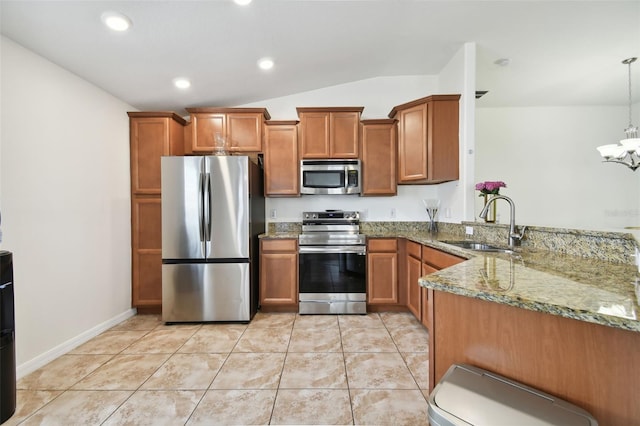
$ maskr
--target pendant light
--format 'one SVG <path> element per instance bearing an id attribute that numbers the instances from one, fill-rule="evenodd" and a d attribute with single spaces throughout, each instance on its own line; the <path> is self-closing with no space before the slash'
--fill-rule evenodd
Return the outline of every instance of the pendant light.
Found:
<path id="1" fill-rule="evenodd" d="M 638 127 L 632 125 L 632 103 L 631 80 L 631 64 L 637 60 L 636 56 L 622 61 L 623 64 L 628 65 L 628 99 L 629 121 L 628 127 L 624 130 L 626 138 L 621 140 L 619 144 L 610 144 L 597 147 L 605 162 L 611 162 L 623 164 L 634 171 L 640 167 L 640 139 L 638 136 Z"/>

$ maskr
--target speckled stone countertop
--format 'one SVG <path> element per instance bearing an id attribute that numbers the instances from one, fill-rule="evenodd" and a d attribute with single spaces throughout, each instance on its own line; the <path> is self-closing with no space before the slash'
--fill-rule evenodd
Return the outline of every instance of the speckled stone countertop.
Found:
<path id="1" fill-rule="evenodd" d="M 442 242 L 465 239 L 461 226 L 441 226 L 439 234 L 432 235 L 422 227 L 399 224 L 391 227 L 361 224 L 361 229 L 369 238 L 380 237 L 402 237 L 468 259 L 464 262 L 420 278 L 419 284 L 424 287 L 526 309 L 632 331 L 640 332 L 640 273 L 634 264 L 606 260 L 608 255 L 597 257 L 583 257 L 546 249 L 540 249 L 524 246 L 509 254 L 466 250 Z M 263 237 L 276 238 L 297 238 L 300 231 L 294 227 L 271 230 Z"/>

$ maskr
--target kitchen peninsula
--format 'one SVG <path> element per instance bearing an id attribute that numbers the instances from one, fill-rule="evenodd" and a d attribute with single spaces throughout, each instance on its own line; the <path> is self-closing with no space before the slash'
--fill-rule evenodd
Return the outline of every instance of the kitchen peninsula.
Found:
<path id="1" fill-rule="evenodd" d="M 492 371 L 569 401 L 587 410 L 603 425 L 631 425 L 640 422 L 640 406 L 635 388 L 640 381 L 640 335 L 638 273 L 634 265 L 612 263 L 551 252 L 538 252 L 525 249 L 512 255 L 478 254 L 464 262 L 420 279 L 420 285 L 429 289 L 430 341 L 430 389 L 436 385 L 452 363 L 467 363 Z M 441 249 L 445 244 L 433 243 Z"/>
<path id="2" fill-rule="evenodd" d="M 452 363 L 467 363 L 492 371 L 566 400 L 587 410 L 603 425 L 636 425 L 640 417 L 640 407 L 634 387 L 640 380 L 640 303 L 639 274 L 636 266 L 632 264 L 634 237 L 621 234 L 531 227 L 527 239 L 513 254 L 480 252 L 462 249 L 442 241 L 464 239 L 464 225 L 475 225 L 476 237 L 498 245 L 507 226 L 479 226 L 475 224 L 440 224 L 440 233 L 434 237 L 426 231 L 426 223 L 378 222 L 362 222 L 362 231 L 370 238 L 397 238 L 399 247 L 407 241 L 466 259 L 458 264 L 421 277 L 419 283 L 428 295 L 423 301 L 423 322 L 429 329 L 429 371 L 431 391 Z M 272 223 L 264 239 L 296 239 L 296 224 Z M 406 265 L 398 249 L 398 276 Z M 403 284 L 398 284 L 398 292 L 403 293 Z"/>

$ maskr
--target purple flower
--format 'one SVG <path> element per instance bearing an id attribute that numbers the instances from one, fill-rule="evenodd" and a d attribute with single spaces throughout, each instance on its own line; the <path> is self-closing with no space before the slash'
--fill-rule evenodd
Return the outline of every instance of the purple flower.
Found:
<path id="1" fill-rule="evenodd" d="M 499 194 L 499 189 L 502 187 L 506 187 L 505 183 L 501 181 L 486 181 L 484 182 L 480 182 L 475 185 L 475 189 L 481 191 L 481 195 L 488 194 Z"/>

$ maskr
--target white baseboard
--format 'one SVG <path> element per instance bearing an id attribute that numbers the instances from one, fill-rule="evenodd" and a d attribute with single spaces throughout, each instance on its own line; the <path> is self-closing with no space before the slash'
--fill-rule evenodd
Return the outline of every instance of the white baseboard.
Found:
<path id="1" fill-rule="evenodd" d="M 65 354 L 82 344 L 86 342 L 112 327 L 129 318 L 136 314 L 136 309 L 132 308 L 86 331 L 39 355 L 32 359 L 17 366 L 16 371 L 17 380 L 21 378 L 52 361 L 60 356 Z"/>

